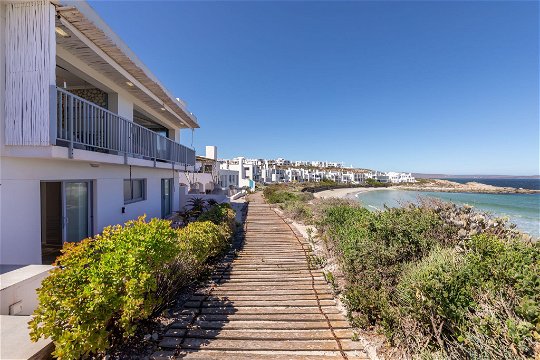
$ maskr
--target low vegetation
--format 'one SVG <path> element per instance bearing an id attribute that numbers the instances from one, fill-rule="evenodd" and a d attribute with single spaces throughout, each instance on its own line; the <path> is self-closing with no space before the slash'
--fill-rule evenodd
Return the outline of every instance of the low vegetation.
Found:
<path id="1" fill-rule="evenodd" d="M 278 205 L 292 217 L 316 225 L 319 238 L 323 239 L 328 257 L 334 259 L 340 266 L 340 273 L 331 273 L 331 284 L 339 287 L 353 323 L 358 327 L 379 329 L 394 344 L 414 357 L 426 359 L 451 359 L 538 358 L 540 354 L 540 243 L 521 233 L 503 219 L 496 219 L 474 212 L 471 208 L 438 201 L 425 201 L 420 204 L 374 212 L 361 207 L 357 203 L 345 200 L 306 200 L 298 197 L 298 190 L 280 185 L 264 192 L 273 200 L 280 200 Z"/>
<path id="2" fill-rule="evenodd" d="M 221 254 L 228 246 L 235 227 L 235 214 L 228 204 L 213 205 L 208 211 L 202 213 L 197 220 L 180 229 L 172 229 L 170 221 L 158 219 L 147 220 L 143 217 L 125 224 L 105 228 L 101 234 L 77 243 L 66 243 L 56 263 L 57 266 L 43 282 L 38 291 L 39 304 L 30 323 L 31 338 L 50 337 L 55 345 L 55 356 L 62 359 L 75 359 L 102 352 L 108 348 L 114 339 L 126 338 L 134 334 L 138 322 L 160 312 L 180 289 L 194 280 L 203 272 L 209 261 Z"/>

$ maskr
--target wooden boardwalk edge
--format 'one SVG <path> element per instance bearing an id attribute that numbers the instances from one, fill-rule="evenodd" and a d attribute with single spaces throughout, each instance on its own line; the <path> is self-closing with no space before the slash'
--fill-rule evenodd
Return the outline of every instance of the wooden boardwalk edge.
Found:
<path id="1" fill-rule="evenodd" d="M 338 309 L 331 290 L 320 270 L 310 268 L 308 259 L 311 251 L 308 244 L 277 214 L 264 201 L 260 193 L 251 194 L 245 225 L 244 243 L 237 256 L 226 266 L 217 269 L 212 276 L 213 285 L 208 293 L 196 292 L 186 303 L 180 320 L 170 325 L 159 345 L 162 350 L 153 354 L 151 359 L 229 359 L 233 360 L 252 359 L 292 360 L 297 359 L 369 359 L 359 342 L 352 341 L 353 333 L 350 325 Z"/>

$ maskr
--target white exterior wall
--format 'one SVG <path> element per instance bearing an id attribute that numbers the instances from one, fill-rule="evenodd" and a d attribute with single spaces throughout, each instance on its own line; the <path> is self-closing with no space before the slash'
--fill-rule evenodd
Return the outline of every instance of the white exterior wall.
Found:
<path id="1" fill-rule="evenodd" d="M 173 170 L 147 167 L 132 166 L 132 178 L 146 178 L 146 200 L 124 205 L 123 188 L 123 179 L 129 179 L 129 165 L 101 164 L 97 167 L 91 167 L 88 162 L 72 160 L 3 157 L 1 162 L 2 200 L 0 204 L 0 264 L 41 264 L 41 234 L 40 181 L 80 180 L 93 180 L 93 226 L 94 234 L 100 233 L 105 226 L 123 223 L 144 214 L 149 218 L 161 216 L 161 178 L 173 178 Z M 179 210 L 178 181 L 178 173 L 174 172 L 175 183 L 173 195 L 173 210 Z M 126 213 L 121 213 L 124 206 Z"/>
<path id="2" fill-rule="evenodd" d="M 128 120 L 133 121 L 133 102 L 122 94 L 114 93 L 108 93 L 109 110 Z"/>

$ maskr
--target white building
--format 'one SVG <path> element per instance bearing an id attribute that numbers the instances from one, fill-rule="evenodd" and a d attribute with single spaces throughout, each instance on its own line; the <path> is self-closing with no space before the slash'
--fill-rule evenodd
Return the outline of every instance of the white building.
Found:
<path id="1" fill-rule="evenodd" d="M 186 108 L 185 103 L 174 97 L 84 1 L 0 2 L 0 171 L 0 264 L 38 264 L 52 260 L 64 242 L 73 242 L 98 233 L 107 225 L 118 224 L 145 214 L 149 217 L 163 217 L 180 208 L 178 192 L 178 170 L 192 169 L 195 162 L 195 152 L 180 144 L 180 128 L 198 128 L 197 120 Z"/>
<path id="2" fill-rule="evenodd" d="M 238 187 L 247 187 L 251 189 L 255 189 L 255 182 L 260 181 L 260 177 L 259 166 L 251 162 L 247 164 L 244 157 L 238 157 L 231 160 L 225 160 L 221 161 L 220 169 L 225 170 L 233 170 L 238 172 L 239 179 L 238 180 Z"/>
<path id="3" fill-rule="evenodd" d="M 289 166 L 291 165 L 291 161 L 283 158 L 279 158 L 275 160 L 275 164 L 279 166 Z"/>
<path id="4" fill-rule="evenodd" d="M 239 172 L 235 170 L 221 169 L 219 169 L 219 184 L 222 189 L 226 189 L 233 190 L 239 187 Z"/>

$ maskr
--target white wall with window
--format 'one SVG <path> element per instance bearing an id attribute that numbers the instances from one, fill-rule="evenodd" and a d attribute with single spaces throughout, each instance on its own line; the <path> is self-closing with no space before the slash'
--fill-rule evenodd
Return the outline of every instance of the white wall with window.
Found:
<path id="1" fill-rule="evenodd" d="M 178 172 L 168 169 L 134 166 L 123 165 L 97 164 L 87 162 L 61 159 L 44 161 L 33 158 L 2 158 L 0 169 L 3 175 L 2 182 L 2 200 L 0 204 L 0 213 L 9 215 L 0 217 L 0 264 L 42 264 L 42 254 L 43 226 L 48 222 L 60 221 L 56 227 L 69 229 L 69 225 L 84 224 L 88 221 L 90 228 L 88 235 L 100 233 L 105 226 L 125 223 L 127 221 L 145 215 L 149 218 L 162 216 L 162 179 L 172 178 L 171 201 L 173 211 L 179 210 Z M 66 224 L 66 216 L 58 206 L 50 209 L 50 214 L 44 213 L 43 190 L 44 184 L 52 184 L 46 193 L 50 202 L 58 198 L 64 190 L 64 198 L 73 199 L 74 203 L 69 203 L 64 208 L 68 210 L 74 206 L 87 206 L 87 216 L 85 211 L 79 212 Z M 77 241 L 81 239 L 70 239 L 68 241 Z"/>

